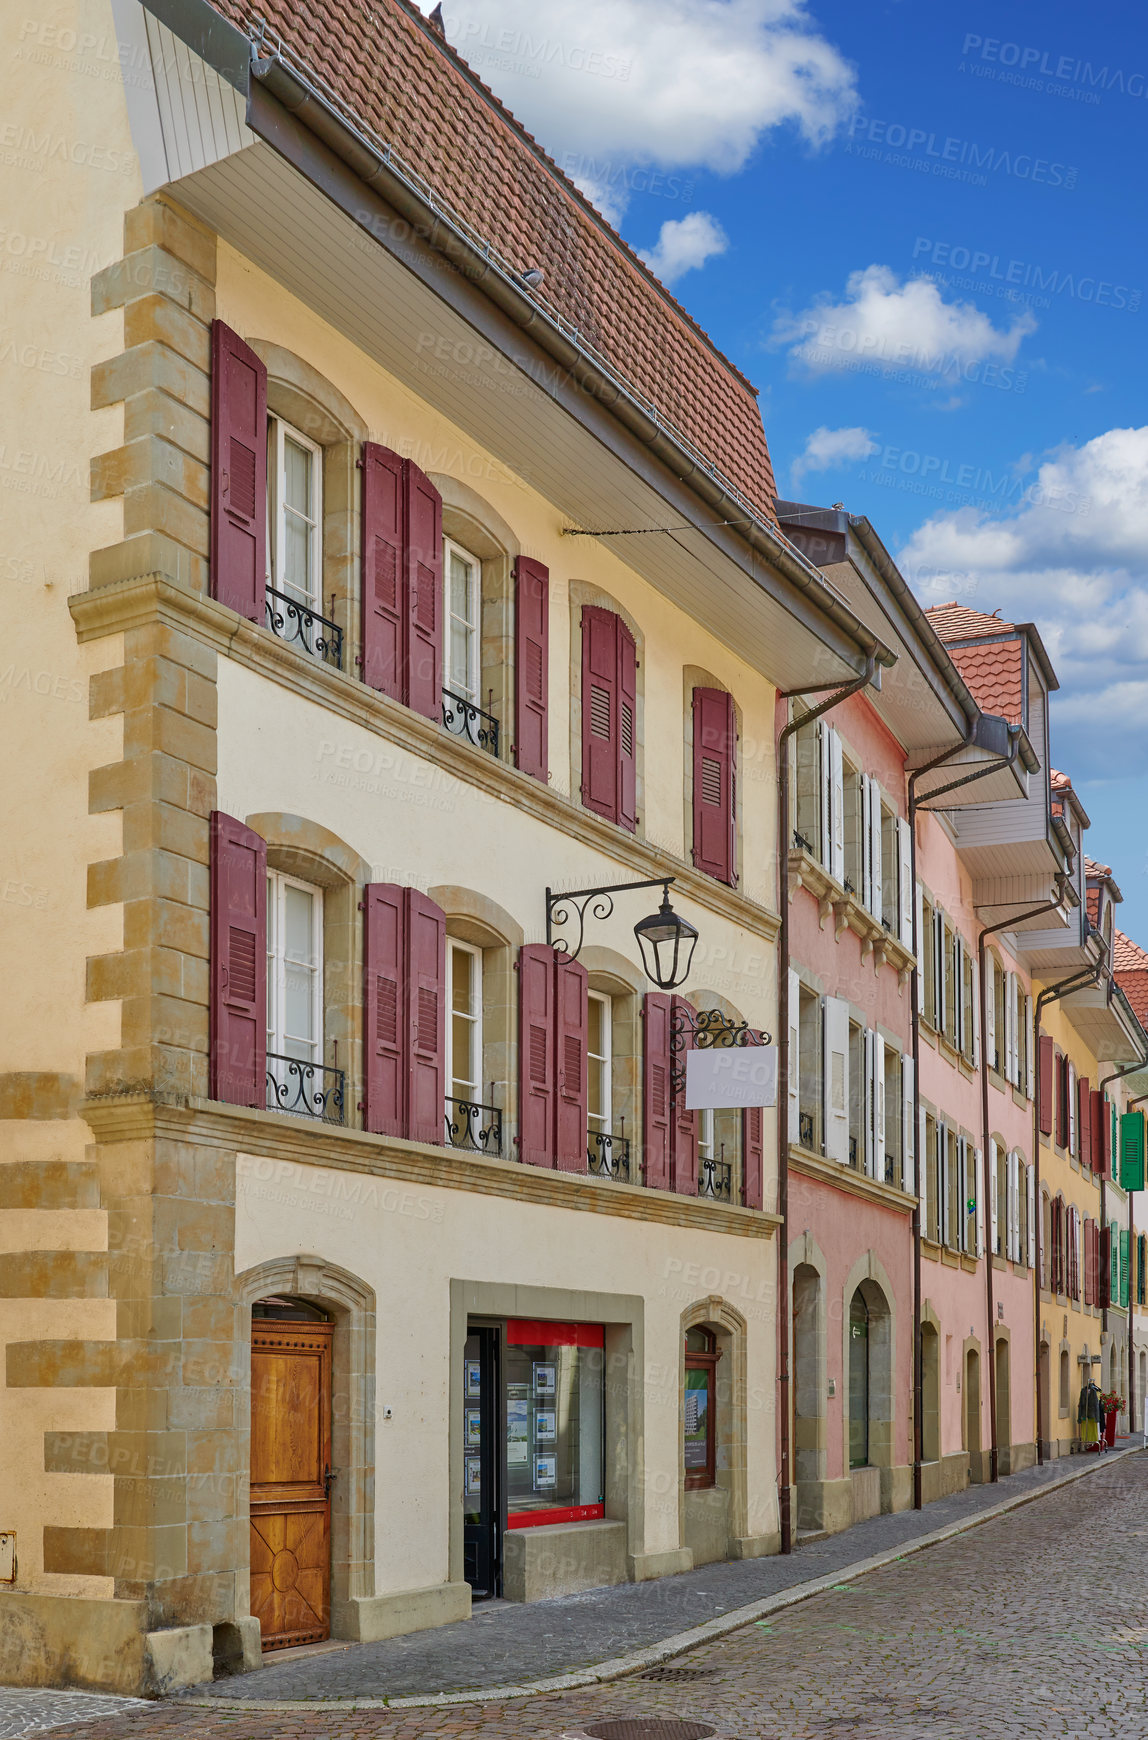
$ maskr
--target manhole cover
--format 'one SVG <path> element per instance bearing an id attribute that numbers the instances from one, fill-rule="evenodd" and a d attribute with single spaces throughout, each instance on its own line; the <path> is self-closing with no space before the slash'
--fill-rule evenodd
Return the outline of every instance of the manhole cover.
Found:
<path id="1" fill-rule="evenodd" d="M 664 1666 L 658 1666 L 639 1674 L 637 1678 L 648 1681 L 689 1682 L 713 1677 L 717 1670 L 713 1669 Z"/>
<path id="2" fill-rule="evenodd" d="M 594 1740 L 706 1740 L 717 1732 L 714 1728 L 702 1723 L 669 1719 L 628 1718 L 602 1722 L 586 1728 L 584 1732 Z"/>

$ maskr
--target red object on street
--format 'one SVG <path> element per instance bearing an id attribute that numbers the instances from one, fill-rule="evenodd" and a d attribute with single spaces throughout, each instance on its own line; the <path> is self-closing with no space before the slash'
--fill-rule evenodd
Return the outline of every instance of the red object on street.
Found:
<path id="1" fill-rule="evenodd" d="M 1117 1409 L 1108 1409 L 1105 1416 L 1105 1441 L 1108 1447 L 1114 1447 L 1116 1434 L 1117 1414 Z"/>

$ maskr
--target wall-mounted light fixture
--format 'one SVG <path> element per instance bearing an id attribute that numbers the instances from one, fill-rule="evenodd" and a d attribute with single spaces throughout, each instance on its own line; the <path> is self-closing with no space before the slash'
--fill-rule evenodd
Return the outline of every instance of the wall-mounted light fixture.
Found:
<path id="1" fill-rule="evenodd" d="M 586 915 L 603 921 L 613 914 L 615 893 L 661 886 L 664 895 L 659 910 L 636 923 L 634 930 L 646 974 L 661 990 L 672 990 L 684 983 L 689 974 L 699 933 L 695 927 L 671 907 L 668 893 L 674 878 L 661 878 L 559 893 L 546 889 L 546 942 L 569 960 L 577 959 L 583 945 Z M 554 929 L 576 921 L 577 931 L 573 945 L 564 938 L 554 939 Z"/>

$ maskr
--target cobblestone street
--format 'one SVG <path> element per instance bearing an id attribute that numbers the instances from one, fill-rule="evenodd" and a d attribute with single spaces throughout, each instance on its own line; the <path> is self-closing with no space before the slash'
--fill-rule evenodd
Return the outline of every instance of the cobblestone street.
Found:
<path id="1" fill-rule="evenodd" d="M 54 1740 L 200 1740 L 354 1740 L 368 1736 L 388 1740 L 520 1740 L 575 1740 L 595 1724 L 617 1719 L 654 1718 L 704 1724 L 719 1737 L 755 1736 L 765 1740 L 1019 1740 L 1037 1736 L 1088 1736 L 1090 1740 L 1127 1740 L 1148 1734 L 1148 1571 L 1148 1456 L 1136 1454 L 977 1528 L 687 1653 L 665 1668 L 564 1695 L 422 1709 L 245 1709 L 225 1700 L 212 1707 L 186 1700 L 52 1730 Z"/>

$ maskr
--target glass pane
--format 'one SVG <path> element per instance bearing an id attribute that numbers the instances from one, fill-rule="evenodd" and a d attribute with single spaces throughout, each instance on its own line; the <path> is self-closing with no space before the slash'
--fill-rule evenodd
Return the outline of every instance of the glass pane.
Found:
<path id="1" fill-rule="evenodd" d="M 452 1077 L 450 1094 L 457 1099 L 470 1100 L 479 1098 L 473 1052 L 476 1029 L 474 1023 L 457 1012 L 452 1015 Z"/>
<path id="2" fill-rule="evenodd" d="M 448 686 L 457 694 L 471 700 L 476 699 L 471 678 L 471 653 L 472 633 L 468 625 L 452 616 L 450 625 Z"/>
<path id="3" fill-rule="evenodd" d="M 711 1371 L 707 1368 L 685 1371 L 684 1460 L 686 1473 L 705 1472 L 708 1464 L 708 1443 Z"/>
<path id="4" fill-rule="evenodd" d="M 452 964 L 452 1009 L 470 1014 L 473 1010 L 473 981 L 474 957 L 462 949 L 452 948 L 451 952 Z"/>
<path id="5" fill-rule="evenodd" d="M 312 535 L 310 526 L 288 509 L 284 516 L 284 546 L 281 578 L 283 590 L 303 603 L 312 603 L 312 584 L 311 563 Z"/>
<path id="6" fill-rule="evenodd" d="M 288 885 L 285 890 L 285 952 L 288 959 L 313 964 L 313 926 L 314 896 L 309 891 Z"/>
<path id="7" fill-rule="evenodd" d="M 516 1515 L 603 1504 L 603 1425 L 604 1353 L 603 1348 L 535 1345 L 506 1347 L 505 1381 L 506 1389 L 508 1511 Z"/>
<path id="8" fill-rule="evenodd" d="M 605 1072 L 602 1059 L 591 1054 L 588 1058 L 588 1118 L 591 1129 L 602 1130 L 608 1128 L 608 1118 L 605 1100 Z"/>
<path id="9" fill-rule="evenodd" d="M 702 1109 L 697 1112 L 698 1151 L 699 1157 L 713 1158 L 714 1152 L 714 1114 L 712 1109 Z"/>
<path id="10" fill-rule="evenodd" d="M 472 589 L 473 571 L 471 565 L 456 553 L 452 551 L 450 559 L 450 612 L 468 625 L 473 626 L 472 599 Z"/>
<path id="11" fill-rule="evenodd" d="M 312 512 L 312 500 L 311 483 L 313 456 L 311 452 L 292 440 L 290 436 L 284 436 L 285 505 L 310 519 Z"/>

